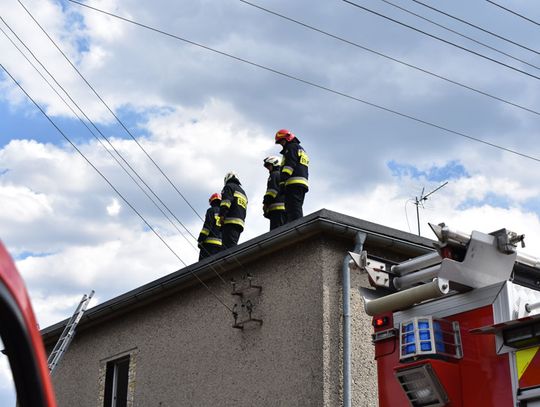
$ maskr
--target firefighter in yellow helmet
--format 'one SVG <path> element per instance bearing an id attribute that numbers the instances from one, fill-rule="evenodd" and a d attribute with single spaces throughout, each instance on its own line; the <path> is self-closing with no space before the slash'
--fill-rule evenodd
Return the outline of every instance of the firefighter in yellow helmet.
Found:
<path id="1" fill-rule="evenodd" d="M 221 193 L 222 197 L 219 214 L 222 230 L 223 248 L 226 249 L 237 245 L 240 235 L 244 229 L 244 224 L 246 216 L 247 210 L 248 199 L 235 172 L 228 172 L 224 178 L 224 187 Z"/>
<path id="2" fill-rule="evenodd" d="M 284 199 L 283 195 L 280 191 L 279 182 L 280 184 L 280 161 L 279 157 L 273 156 L 269 156 L 264 159 L 263 162 L 264 167 L 269 170 L 269 175 L 267 183 L 267 188 L 263 200 L 263 210 L 264 216 L 270 220 L 270 231 L 284 224 L 286 220 Z"/>
<path id="3" fill-rule="evenodd" d="M 308 181 L 308 177 L 309 157 L 301 145 L 299 140 L 293 133 L 286 129 L 280 129 L 275 136 L 275 143 L 280 144 L 283 148 L 281 152 L 282 156 L 280 175 L 280 187 L 284 194 L 284 198 L 287 222 L 290 222 L 303 216 L 303 204 L 305 195 L 309 188 Z"/>
<path id="4" fill-rule="evenodd" d="M 219 193 L 215 193 L 210 196 L 209 200 L 210 208 L 207 209 L 203 226 L 198 238 L 198 245 L 200 249 L 199 261 L 220 251 L 222 246 L 221 230 L 221 226 L 219 218 L 219 209 L 221 201 L 221 196 Z"/>

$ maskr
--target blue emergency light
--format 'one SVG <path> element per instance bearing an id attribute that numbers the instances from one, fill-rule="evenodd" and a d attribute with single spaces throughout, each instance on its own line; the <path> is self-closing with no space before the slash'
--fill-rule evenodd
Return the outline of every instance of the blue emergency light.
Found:
<path id="1" fill-rule="evenodd" d="M 461 345 L 459 333 L 459 326 L 456 322 L 434 319 L 431 317 L 417 317 L 400 323 L 400 360 L 407 359 L 424 355 L 436 355 L 436 354 L 460 358 L 461 356 Z"/>

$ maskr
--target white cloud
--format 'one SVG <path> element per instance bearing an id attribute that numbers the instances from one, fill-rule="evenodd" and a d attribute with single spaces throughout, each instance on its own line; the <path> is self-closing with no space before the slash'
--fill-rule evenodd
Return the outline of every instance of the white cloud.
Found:
<path id="1" fill-rule="evenodd" d="M 468 233 L 475 230 L 487 233 L 503 228 L 526 234 L 527 253 L 540 257 L 540 219 L 539 214 L 520 209 L 520 203 L 536 194 L 514 180 L 504 179 L 488 179 L 481 174 L 454 180 L 431 197 L 420 210 L 420 215 L 422 235 L 431 238 L 436 238 L 429 229 L 428 222 L 437 224 L 443 222 L 450 227 Z M 394 180 L 390 183 L 378 185 L 374 190 L 368 192 L 349 194 L 345 197 L 338 197 L 325 207 L 363 219 L 417 234 L 417 221 L 415 207 L 411 200 L 409 187 L 414 181 L 418 185 L 429 185 L 429 180 L 405 178 L 398 181 Z M 484 198 L 494 191 L 507 198 L 511 204 L 508 208 L 493 206 L 487 203 L 480 203 Z M 462 205 L 470 201 L 470 206 Z"/>
<path id="2" fill-rule="evenodd" d="M 35 291 L 31 292 L 33 308 L 40 313 L 41 317 L 37 320 L 40 328 L 43 328 L 53 324 L 65 318 L 66 316 L 66 312 L 71 309 L 71 313 L 73 313 L 77 305 L 81 299 L 83 295 L 57 295 L 53 296 L 39 292 Z"/>
<path id="3" fill-rule="evenodd" d="M 115 198 L 113 198 L 110 204 L 106 207 L 107 213 L 111 216 L 116 216 L 120 213 L 121 207 L 121 206 L 117 199 Z"/>
<path id="4" fill-rule="evenodd" d="M 16 219 L 20 222 L 25 223 L 29 223 L 43 216 L 49 216 L 52 212 L 52 208 L 46 195 L 34 192 L 23 186 L 0 186 L 0 199 L 3 203 L 0 218 L 9 219 Z"/>
<path id="5" fill-rule="evenodd" d="M 105 108 L 84 83 L 76 72 L 22 7 L 16 3 L 1 2 L 0 11 L 5 21 L 24 43 L 20 42 L 4 23 L 0 25 L 12 40 L 64 98 L 68 99 L 54 81 L 46 72 L 47 69 L 60 84 L 86 112 L 93 120 L 110 122 L 112 118 Z M 24 1 L 25 6 L 60 48 L 85 76 L 103 66 L 108 51 L 99 45 L 95 46 L 78 13 L 74 13 L 71 8 L 62 8 L 60 3 L 48 0 Z M 49 115 L 74 117 L 72 112 L 52 90 L 35 70 L 5 36 L 0 34 L 0 51 L 5 58 L 2 62 L 6 68 L 37 102 L 41 104 Z M 3 93 L 3 97 L 16 106 L 22 106 L 30 102 L 7 77 L 1 85 L 9 90 Z M 101 42 L 105 38 L 99 34 L 108 30 L 109 35 L 120 36 L 123 26 L 106 24 L 102 17 L 100 26 L 92 23 L 92 36 L 98 36 Z M 85 50 L 82 44 L 86 44 L 89 48 Z M 95 81 L 91 74 L 89 80 Z M 98 30 L 99 26 L 104 30 Z M 41 65 L 45 65 L 46 71 Z"/>

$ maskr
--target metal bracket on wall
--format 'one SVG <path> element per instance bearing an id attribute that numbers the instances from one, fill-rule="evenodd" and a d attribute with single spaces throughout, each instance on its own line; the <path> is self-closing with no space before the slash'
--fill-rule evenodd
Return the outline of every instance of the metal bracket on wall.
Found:
<path id="1" fill-rule="evenodd" d="M 233 290 L 231 294 L 235 296 L 244 297 L 254 293 L 252 292 L 256 290 L 256 295 L 260 294 L 262 290 L 262 286 L 258 285 L 253 285 L 253 276 L 248 273 L 242 277 L 242 281 L 238 282 L 231 278 L 231 282 Z"/>
<path id="2" fill-rule="evenodd" d="M 253 303 L 249 300 L 244 303 L 243 301 L 240 307 L 245 309 L 245 312 L 247 312 L 247 318 L 242 320 L 243 321 L 238 321 L 238 312 L 235 311 L 238 309 L 238 304 L 233 305 L 233 311 L 234 323 L 233 328 L 243 330 L 247 323 L 248 324 L 253 323 L 260 326 L 264 322 L 260 319 L 252 318 L 253 307 Z"/>
<path id="3" fill-rule="evenodd" d="M 254 318 L 253 316 L 255 305 L 258 304 L 262 290 L 262 286 L 253 284 L 253 276 L 250 274 L 245 274 L 239 282 L 231 279 L 232 289 L 231 295 L 237 298 L 237 302 L 234 304 L 232 313 L 234 320 L 233 328 L 242 330 L 249 325 L 259 326 L 263 323 L 262 319 Z"/>

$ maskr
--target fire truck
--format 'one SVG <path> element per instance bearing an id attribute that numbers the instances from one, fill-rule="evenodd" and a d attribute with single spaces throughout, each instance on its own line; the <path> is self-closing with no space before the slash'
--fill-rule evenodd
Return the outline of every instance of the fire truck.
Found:
<path id="1" fill-rule="evenodd" d="M 387 264 L 370 257 L 368 253 L 350 253 L 354 262 L 370 283 L 360 289 L 366 314 L 373 317 L 374 332 L 372 336 L 378 373 L 379 406 L 384 407 L 408 406 L 495 407 L 540 407 L 540 260 L 517 251 L 518 244 L 524 245 L 524 236 L 503 229 L 489 234 L 474 231 L 470 234 L 452 230 L 443 224 L 430 225 L 437 238 L 433 252 L 396 264 Z"/>
<path id="2" fill-rule="evenodd" d="M 48 367 L 46 355 L 42 340 L 24 283 L 11 258 L 0 242 L 0 337 L 5 347 L 2 351 L 9 359 L 17 395 L 17 406 L 24 407 L 57 407 Z"/>

